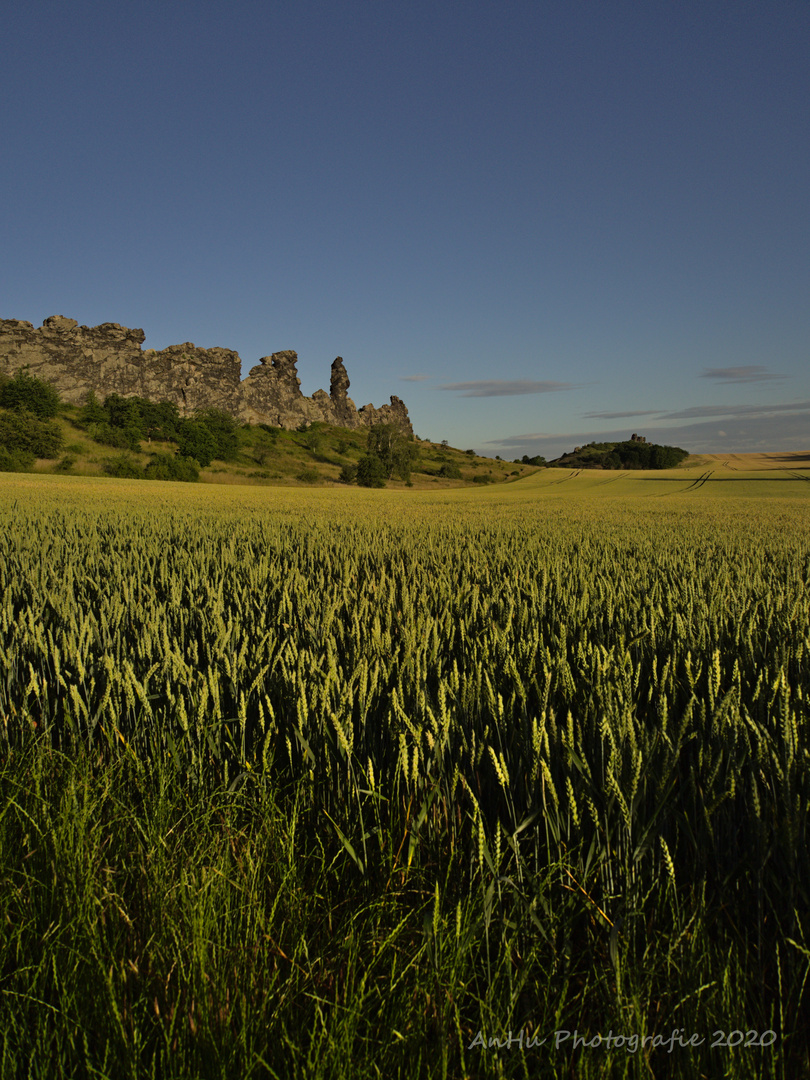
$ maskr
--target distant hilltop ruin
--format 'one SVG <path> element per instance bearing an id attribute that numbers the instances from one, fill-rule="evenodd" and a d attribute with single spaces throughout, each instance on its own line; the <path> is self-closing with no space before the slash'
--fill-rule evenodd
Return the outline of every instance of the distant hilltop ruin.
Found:
<path id="1" fill-rule="evenodd" d="M 354 429 L 389 421 L 414 434 L 406 406 L 397 396 L 391 396 L 389 404 L 376 408 L 369 403 L 358 410 L 347 394 L 350 382 L 341 356 L 331 366 L 330 393 L 320 389 L 308 398 L 301 393 L 296 351 L 281 351 L 262 358 L 243 381 L 239 354 L 224 348 L 202 349 L 188 342 L 161 350 L 143 350 L 144 331 L 108 322 L 95 327 L 79 326 L 75 319 L 51 315 L 38 330 L 29 321 L 0 319 L 0 373 L 11 375 L 24 366 L 29 373 L 52 384 L 64 401 L 81 405 L 92 390 L 101 401 L 108 395 L 139 396 L 152 401 L 171 401 L 186 416 L 202 408 L 216 407 L 248 423 L 264 423 L 288 429 L 318 421 Z"/>

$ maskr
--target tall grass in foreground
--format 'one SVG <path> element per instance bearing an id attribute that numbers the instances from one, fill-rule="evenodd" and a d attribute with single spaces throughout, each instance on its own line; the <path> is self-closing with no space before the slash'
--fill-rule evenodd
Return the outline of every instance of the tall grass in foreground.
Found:
<path id="1" fill-rule="evenodd" d="M 304 499 L 192 515 L 187 505 L 17 506 L 0 541 L 0 913 L 0 1073 L 10 1076 L 740 1076 L 794 1077 L 808 1071 L 808 680 L 810 552 L 804 506 L 756 524 L 726 504 L 598 505 L 505 502 L 494 519 L 485 501 L 426 505 L 392 520 L 386 495 L 338 505 Z M 555 1031 L 582 1036 L 700 1036 L 700 1046 L 574 1046 L 573 1035 L 555 1047 Z M 760 1046 L 710 1047 L 716 1031 L 771 1033 Z"/>

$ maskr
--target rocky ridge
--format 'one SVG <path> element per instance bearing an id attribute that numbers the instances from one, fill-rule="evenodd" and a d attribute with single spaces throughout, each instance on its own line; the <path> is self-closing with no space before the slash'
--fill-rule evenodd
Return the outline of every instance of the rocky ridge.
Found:
<path id="1" fill-rule="evenodd" d="M 66 402 L 82 404 L 91 390 L 102 401 L 108 394 L 137 395 L 151 401 L 172 401 L 185 416 L 201 408 L 216 407 L 248 423 L 264 423 L 288 429 L 318 421 L 354 429 L 392 421 L 412 435 L 413 431 L 405 403 L 392 394 L 389 404 L 376 408 L 369 403 L 358 410 L 348 394 L 350 382 L 341 356 L 332 363 L 329 394 L 321 389 L 308 398 L 302 394 L 297 373 L 297 352 L 289 350 L 264 356 L 243 381 L 239 354 L 224 348 L 202 349 L 189 342 L 159 350 L 143 349 L 144 331 L 108 322 L 95 327 L 79 326 L 77 320 L 51 315 L 38 330 L 29 321 L 0 319 L 0 373 L 11 375 L 24 366 L 33 375 L 52 384 Z"/>

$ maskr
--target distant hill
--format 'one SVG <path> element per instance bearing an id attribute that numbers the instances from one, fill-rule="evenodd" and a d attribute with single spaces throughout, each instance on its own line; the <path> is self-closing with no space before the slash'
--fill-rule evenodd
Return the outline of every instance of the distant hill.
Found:
<path id="1" fill-rule="evenodd" d="M 679 447 L 649 443 L 644 437 L 634 436 L 630 440 L 618 442 L 589 443 L 548 463 L 548 467 L 609 470 L 641 470 L 674 468 L 689 456 L 689 452 Z"/>

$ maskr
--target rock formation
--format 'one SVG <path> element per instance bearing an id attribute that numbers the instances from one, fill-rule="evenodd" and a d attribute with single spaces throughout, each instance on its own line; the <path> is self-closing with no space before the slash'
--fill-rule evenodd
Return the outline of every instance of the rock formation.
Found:
<path id="1" fill-rule="evenodd" d="M 332 363 L 329 395 L 320 389 L 310 398 L 301 394 L 296 351 L 282 351 L 262 358 L 242 381 L 241 361 L 237 352 L 222 348 L 203 349 L 187 343 L 160 350 L 143 350 L 144 332 L 107 322 L 96 327 L 79 326 L 76 320 L 51 315 L 38 330 L 28 321 L 0 319 L 0 373 L 11 375 L 24 366 L 33 375 L 52 384 L 66 402 L 82 404 L 91 390 L 102 401 L 108 394 L 137 395 L 152 401 L 170 401 L 177 405 L 182 415 L 188 415 L 200 408 L 217 407 L 248 423 L 265 423 L 293 430 L 303 422 L 319 421 L 354 429 L 380 422 L 393 422 L 413 434 L 406 405 L 395 395 L 379 409 L 370 404 L 358 410 L 348 394 L 349 379 L 341 356 Z"/>

